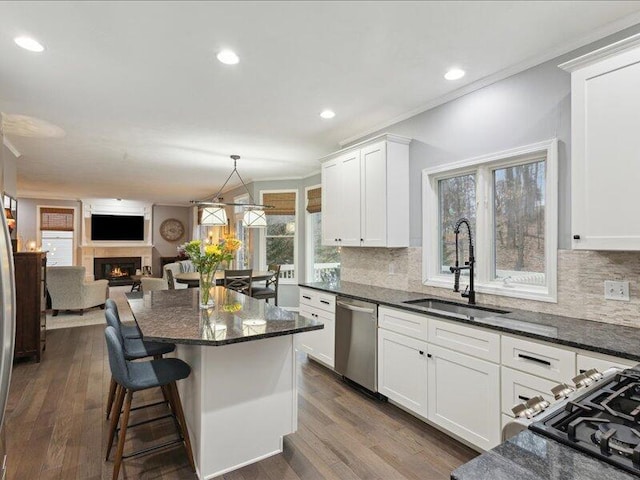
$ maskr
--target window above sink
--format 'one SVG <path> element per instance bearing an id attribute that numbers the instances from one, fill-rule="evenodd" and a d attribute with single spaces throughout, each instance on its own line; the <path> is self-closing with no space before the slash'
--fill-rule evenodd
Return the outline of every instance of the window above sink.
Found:
<path id="1" fill-rule="evenodd" d="M 475 290 L 478 292 L 557 303 L 557 252 L 558 180 L 557 140 L 552 140 L 433 168 L 423 170 L 423 281 L 424 285 L 453 288 L 454 279 L 449 267 L 453 265 L 456 247 L 453 226 L 460 217 L 469 218 L 474 236 L 475 258 Z M 466 234 L 461 234 L 458 247 L 461 259 L 468 258 Z M 468 281 L 468 272 L 463 270 L 461 278 L 461 290 Z"/>

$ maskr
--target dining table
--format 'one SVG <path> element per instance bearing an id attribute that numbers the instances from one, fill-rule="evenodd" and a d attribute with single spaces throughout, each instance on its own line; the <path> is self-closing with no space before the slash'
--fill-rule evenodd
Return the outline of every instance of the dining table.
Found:
<path id="1" fill-rule="evenodd" d="M 175 274 L 174 279 L 177 283 L 186 284 L 190 288 L 198 287 L 200 275 L 199 272 L 185 272 L 183 273 Z M 252 280 L 254 282 L 266 281 L 274 275 L 275 271 L 253 271 Z M 216 285 L 221 287 L 224 283 L 224 271 L 217 271 L 215 274 Z"/>

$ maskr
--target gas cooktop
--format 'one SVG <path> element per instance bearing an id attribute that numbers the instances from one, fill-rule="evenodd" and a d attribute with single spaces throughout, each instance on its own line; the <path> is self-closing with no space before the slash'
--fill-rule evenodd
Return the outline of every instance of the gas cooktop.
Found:
<path id="1" fill-rule="evenodd" d="M 597 388 L 593 388 L 576 398 L 571 398 L 528 427 L 532 430 L 589 454 L 640 477 L 640 371 L 635 369 L 627 369 L 599 382 Z"/>

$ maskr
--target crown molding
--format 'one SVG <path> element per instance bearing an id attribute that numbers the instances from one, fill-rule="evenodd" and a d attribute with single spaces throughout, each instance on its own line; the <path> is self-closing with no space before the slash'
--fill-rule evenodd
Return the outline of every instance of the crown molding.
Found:
<path id="1" fill-rule="evenodd" d="M 356 149 L 361 147 L 378 141 L 385 140 L 401 144 L 408 145 L 412 142 L 411 138 L 389 133 L 384 133 L 368 138 L 362 141 L 348 146 L 339 150 L 326 155 L 320 158 L 319 161 L 322 162 L 337 155 L 353 149 Z"/>
<path id="2" fill-rule="evenodd" d="M 558 67 L 566 71 L 571 72 L 617 54 L 617 53 L 640 45 L 640 33 L 638 33 L 614 43 L 601 48 L 558 65 Z"/>

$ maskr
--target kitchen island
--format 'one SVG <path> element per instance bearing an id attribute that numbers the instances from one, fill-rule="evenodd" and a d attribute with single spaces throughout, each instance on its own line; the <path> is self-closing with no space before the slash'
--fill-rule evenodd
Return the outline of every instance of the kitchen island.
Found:
<path id="1" fill-rule="evenodd" d="M 200 479 L 209 479 L 282 452 L 284 436 L 297 430 L 297 395 L 294 334 L 321 329 L 323 324 L 222 287 L 215 287 L 213 307 L 206 309 L 199 309 L 199 289 L 187 289 L 128 293 L 128 302 L 144 339 L 177 344 L 176 355 L 192 367 L 192 374 L 178 385 L 193 446 L 197 473 Z"/>

